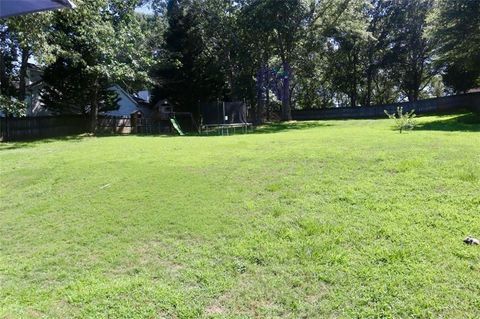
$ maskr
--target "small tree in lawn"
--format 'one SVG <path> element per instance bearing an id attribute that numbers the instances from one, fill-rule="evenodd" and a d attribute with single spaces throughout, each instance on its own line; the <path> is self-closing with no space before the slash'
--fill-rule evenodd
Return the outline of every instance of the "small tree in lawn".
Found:
<path id="1" fill-rule="evenodd" d="M 412 130 L 416 125 L 415 117 L 416 118 L 415 110 L 410 110 L 412 111 L 403 113 L 403 107 L 397 107 L 397 109 L 396 113 L 389 114 L 386 110 L 384 110 L 385 114 L 391 119 L 394 120 L 395 124 L 395 128 L 399 130 L 401 134 L 404 130 Z"/>

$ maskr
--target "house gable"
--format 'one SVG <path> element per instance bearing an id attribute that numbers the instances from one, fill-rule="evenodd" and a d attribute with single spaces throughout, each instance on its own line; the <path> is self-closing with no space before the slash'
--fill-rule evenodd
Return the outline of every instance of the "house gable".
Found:
<path id="1" fill-rule="evenodd" d="M 118 109 L 105 112 L 104 114 L 111 116 L 129 116 L 133 113 L 137 111 L 139 107 L 138 103 L 134 100 L 130 94 L 129 94 L 123 89 L 118 85 L 114 85 L 108 89 L 115 92 L 118 94 L 119 101 L 117 102 L 118 106 Z"/>

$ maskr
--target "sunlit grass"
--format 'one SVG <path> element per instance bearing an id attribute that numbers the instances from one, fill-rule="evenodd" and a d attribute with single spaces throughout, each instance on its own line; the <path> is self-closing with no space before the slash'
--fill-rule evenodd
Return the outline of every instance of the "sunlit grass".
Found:
<path id="1" fill-rule="evenodd" d="M 423 317 L 477 318 L 480 314 L 480 248 L 463 245 L 465 235 L 480 236 L 480 125 L 473 115 L 420 118 L 419 129 L 402 134 L 393 131 L 388 120 L 333 121 L 278 124 L 259 129 L 256 134 L 221 137 L 126 137 L 80 138 L 0 145 L 0 317 L 13 318 L 189 318 L 206 317 L 227 318 Z"/>

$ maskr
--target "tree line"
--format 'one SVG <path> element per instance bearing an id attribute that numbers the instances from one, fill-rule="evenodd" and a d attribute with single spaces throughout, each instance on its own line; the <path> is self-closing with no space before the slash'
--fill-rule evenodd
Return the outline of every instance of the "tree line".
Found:
<path id="1" fill-rule="evenodd" d="M 18 101 L 23 102 L 26 96 L 26 72 L 29 62 L 34 61 L 44 69 L 42 99 L 47 109 L 57 113 L 73 112 L 90 115 L 93 123 L 100 111 L 115 107 L 116 96 L 108 89 L 114 82 L 132 93 L 144 88 L 152 89 L 154 101 L 166 98 L 179 110 L 197 113 L 199 103 L 218 100 L 247 100 L 254 107 L 256 120 L 261 121 L 277 114 L 284 120 L 290 120 L 292 109 L 344 106 L 355 107 L 389 103 L 464 92 L 480 85 L 480 0 L 470 0 L 76 0 L 77 9 L 29 15 L 0 21 L 0 74 L 1 102 L 5 113 L 13 114 Z M 140 13 L 134 10 L 140 6 L 149 6 L 151 13 Z"/>

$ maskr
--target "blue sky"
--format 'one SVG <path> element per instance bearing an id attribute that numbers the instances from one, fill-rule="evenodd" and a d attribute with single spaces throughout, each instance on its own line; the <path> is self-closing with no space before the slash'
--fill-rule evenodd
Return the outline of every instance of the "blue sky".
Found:
<path id="1" fill-rule="evenodd" d="M 153 14 L 153 12 L 149 5 L 146 5 L 139 7 L 134 11 L 146 14 Z"/>

